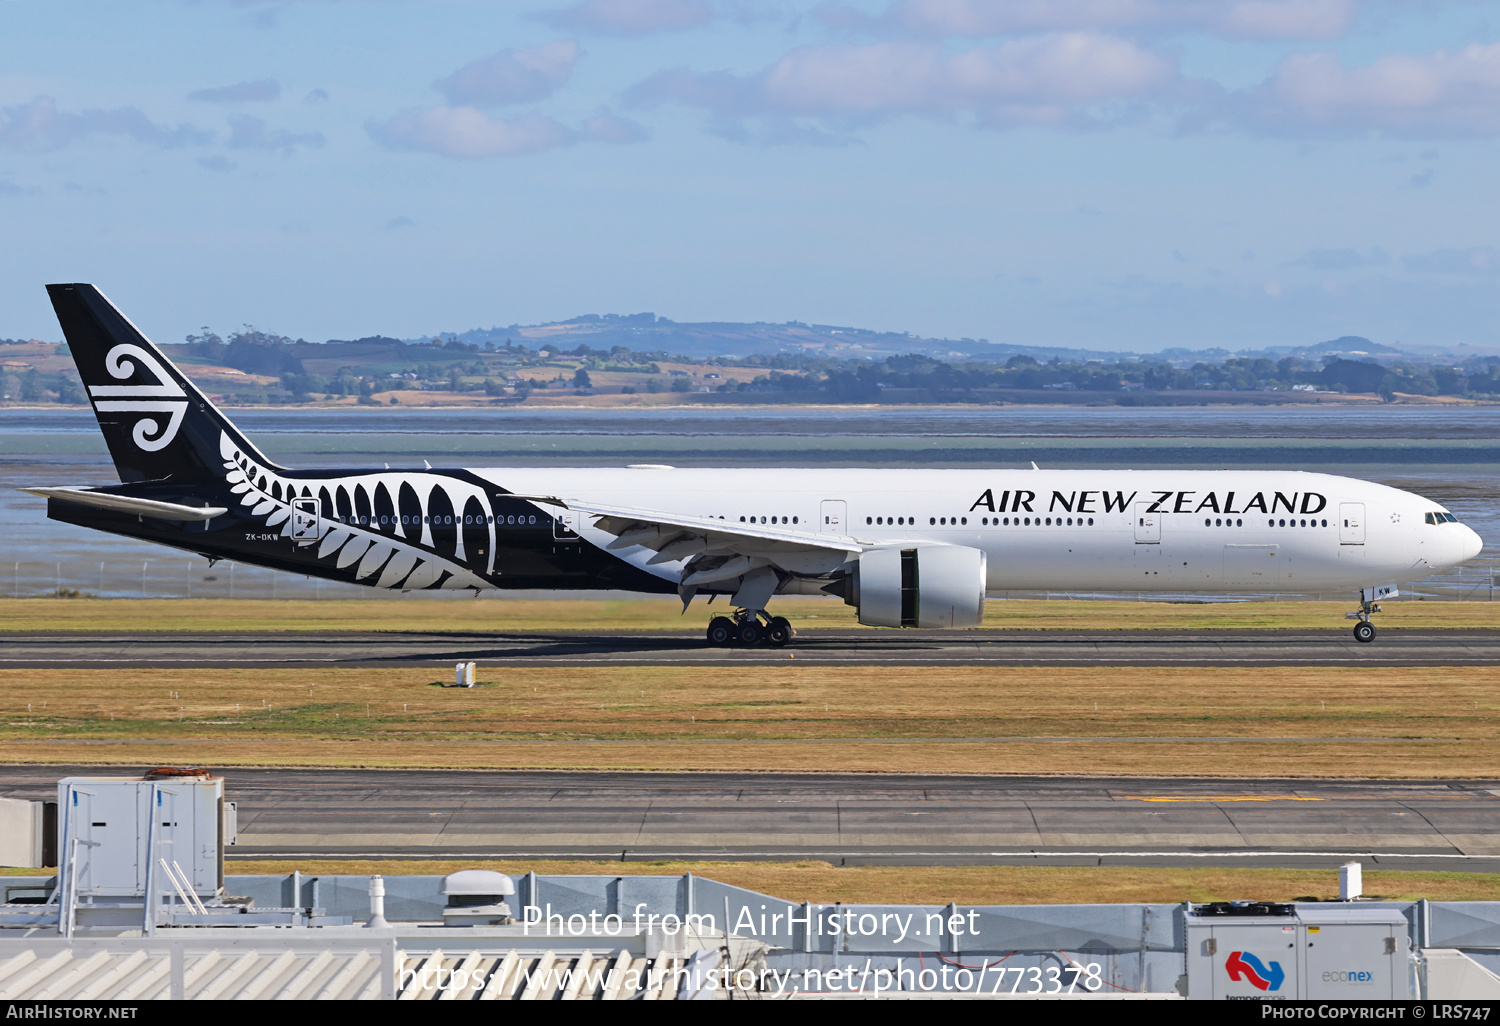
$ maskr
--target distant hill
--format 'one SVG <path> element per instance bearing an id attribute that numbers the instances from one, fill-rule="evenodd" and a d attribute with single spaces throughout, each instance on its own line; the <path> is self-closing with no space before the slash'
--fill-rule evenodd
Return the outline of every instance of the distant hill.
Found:
<path id="1" fill-rule="evenodd" d="M 1402 350 L 1375 342 L 1361 336 L 1343 336 L 1336 339 L 1318 343 L 1313 345 L 1296 347 L 1275 347 L 1268 349 L 1267 353 L 1305 357 L 1339 356 L 1356 358 L 1365 357 L 1396 357 L 1410 355 Z"/>
<path id="2" fill-rule="evenodd" d="M 1419 354 L 1351 335 L 1312 344 L 1280 345 L 1236 351 L 1215 347 L 1196 349 L 1177 347 L 1150 354 L 1011 343 L 993 343 L 986 339 L 924 337 L 909 333 L 797 322 L 677 322 L 648 312 L 633 314 L 587 314 L 556 322 L 443 332 L 403 341 L 413 345 L 434 339 L 500 347 L 508 341 L 535 349 L 550 342 L 566 352 L 582 345 L 605 352 L 619 345 L 634 352 L 658 352 L 696 359 L 737 358 L 785 353 L 837 359 L 883 360 L 896 355 L 919 354 L 942 360 L 972 360 L 1001 363 L 1015 355 L 1029 356 L 1041 362 L 1115 362 L 1138 359 L 1143 355 L 1184 367 L 1199 363 L 1220 363 L 1229 358 L 1337 357 L 1380 360 L 1404 356 L 1432 357 L 1430 353 Z"/>
<path id="3" fill-rule="evenodd" d="M 218 401 L 238 405 L 302 404 L 388 406 L 603 401 L 650 405 L 693 403 L 1065 403 L 1159 405 L 1341 401 L 1340 395 L 1375 402 L 1439 396 L 1491 401 L 1500 399 L 1500 357 L 1421 358 L 1358 336 L 1235 354 L 1222 349 L 1172 349 L 1149 355 L 933 338 L 824 325 L 716 322 L 679 323 L 646 312 L 633 315 L 589 315 L 560 322 L 448 333 L 408 341 L 380 335 L 312 343 L 250 328 L 221 337 L 208 329 L 163 349 Z M 87 400 L 64 344 L 0 342 L 0 403 L 84 404 Z"/>
<path id="4" fill-rule="evenodd" d="M 908 333 L 876 331 L 854 327 L 802 323 L 678 322 L 648 312 L 629 315 L 590 314 L 552 323 L 445 332 L 406 341 L 410 344 L 429 341 L 433 337 L 473 344 L 503 346 L 507 340 L 534 348 L 552 342 L 565 351 L 583 344 L 597 350 L 621 346 L 636 352 L 661 352 L 698 359 L 791 353 L 839 359 L 864 358 L 875 360 L 915 353 L 939 359 L 970 359 L 1001 362 L 1015 355 L 1028 355 L 1040 360 L 1114 360 L 1134 354 L 1055 347 L 992 343 L 984 339 L 949 339 L 927 338 Z"/>

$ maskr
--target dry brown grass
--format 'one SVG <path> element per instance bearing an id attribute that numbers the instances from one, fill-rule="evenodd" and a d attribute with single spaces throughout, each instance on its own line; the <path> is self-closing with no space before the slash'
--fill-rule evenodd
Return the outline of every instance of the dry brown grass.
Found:
<path id="1" fill-rule="evenodd" d="M 927 866 L 872 866 L 836 867 L 822 861 L 762 862 L 451 860 L 413 861 L 363 860 L 293 860 L 231 859 L 226 870 L 232 874 L 288 874 L 295 870 L 307 875 L 443 875 L 463 869 L 492 869 L 516 876 L 525 874 L 676 875 L 687 872 L 789 900 L 820 903 L 1009 904 L 1169 903 L 1245 899 L 1285 901 L 1300 897 L 1336 898 L 1338 883 L 1335 870 L 1093 867 Z M 1364 870 L 1363 881 L 1367 896 L 1383 900 L 1500 901 L 1500 874 Z M 52 871 L 0 869 L 0 875 L 40 875 Z"/>
<path id="2" fill-rule="evenodd" d="M 416 598 L 401 600 L 108 600 L 104 599 L 0 599 L 0 631 L 116 631 L 349 630 L 490 631 L 701 630 L 710 611 L 699 602 L 684 615 L 677 599 L 638 598 L 543 601 L 488 598 L 444 601 Z M 987 604 L 985 629 L 1174 630 L 1199 629 L 1345 629 L 1343 614 L 1353 602 L 1146 603 L 1115 601 L 991 601 Z M 1376 622 L 1383 628 L 1500 628 L 1500 602 L 1389 602 Z M 853 609 L 832 598 L 790 597 L 776 599 L 775 611 L 791 619 L 801 629 L 858 627 Z"/>
<path id="3" fill-rule="evenodd" d="M 518 876 L 532 871 L 544 874 L 673 875 L 687 872 L 793 901 L 925 904 L 1007 904 L 1166 903 L 1244 899 L 1283 901 L 1302 896 L 1337 898 L 1338 879 L 1336 870 L 1092 867 L 927 866 L 909 867 L 883 866 L 837 867 L 825 862 L 748 862 L 412 861 L 235 861 L 228 868 L 233 873 L 371 874 L 400 875 L 445 874 L 462 869 L 487 868 Z M 1500 875 L 1479 873 L 1402 872 L 1367 869 L 1362 876 L 1366 894 L 1386 900 L 1500 900 Z"/>
<path id="4" fill-rule="evenodd" d="M 194 762 L 216 765 L 893 772 L 1406 777 L 1500 777 L 1500 667 L 1380 669 L 1334 668 L 942 668 L 815 667 L 789 661 L 783 666 L 480 669 L 484 687 L 468 690 L 439 687 L 447 668 L 273 670 L 0 670 L 0 761 L 89 763 Z"/>

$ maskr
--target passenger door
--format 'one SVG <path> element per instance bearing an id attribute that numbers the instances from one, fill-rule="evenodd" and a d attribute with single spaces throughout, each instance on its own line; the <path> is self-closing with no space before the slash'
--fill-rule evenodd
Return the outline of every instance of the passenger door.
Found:
<path id="1" fill-rule="evenodd" d="M 1161 514 L 1148 512 L 1151 504 L 1144 502 L 1135 503 L 1134 520 L 1135 540 L 1137 544 L 1160 544 L 1160 522 Z"/>
<path id="2" fill-rule="evenodd" d="M 1363 503 L 1340 503 L 1339 537 L 1341 545 L 1365 545 L 1365 508 Z"/>
<path id="3" fill-rule="evenodd" d="M 842 500 L 825 500 L 821 502 L 820 517 L 820 533 L 844 536 L 847 532 L 846 515 L 846 502 Z"/>
<path id="4" fill-rule="evenodd" d="M 574 510 L 558 509 L 552 515 L 553 538 L 555 542 L 578 542 L 581 538 L 574 529 L 577 515 Z"/>
<path id="5" fill-rule="evenodd" d="M 296 499 L 293 504 L 292 539 L 301 545 L 306 545 L 317 540 L 318 514 L 318 499 Z"/>

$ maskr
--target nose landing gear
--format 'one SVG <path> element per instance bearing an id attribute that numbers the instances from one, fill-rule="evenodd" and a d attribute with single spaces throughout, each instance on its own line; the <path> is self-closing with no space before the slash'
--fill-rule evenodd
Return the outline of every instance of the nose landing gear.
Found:
<path id="1" fill-rule="evenodd" d="M 1376 626 L 1369 621 L 1372 614 L 1381 612 L 1381 608 L 1375 599 L 1393 597 L 1399 594 L 1395 585 L 1362 589 L 1360 594 L 1361 606 L 1359 610 L 1346 613 L 1346 619 L 1358 621 L 1353 629 L 1354 638 L 1361 643 L 1371 643 L 1377 635 Z"/>
<path id="2" fill-rule="evenodd" d="M 782 617 L 772 617 L 763 611 L 735 610 L 732 616 L 719 616 L 713 618 L 707 628 L 706 637 L 709 644 L 716 647 L 728 647 L 732 646 L 751 647 L 762 643 L 775 647 L 784 647 L 796 633 L 788 620 Z"/>

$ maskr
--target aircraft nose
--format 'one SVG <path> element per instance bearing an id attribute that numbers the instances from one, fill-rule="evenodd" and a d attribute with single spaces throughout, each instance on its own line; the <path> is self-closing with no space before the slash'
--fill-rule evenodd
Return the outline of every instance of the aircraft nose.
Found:
<path id="1" fill-rule="evenodd" d="M 1483 541 L 1476 531 L 1462 524 L 1464 533 L 1462 547 L 1462 559 L 1467 560 L 1476 557 L 1481 551 L 1483 547 Z"/>

